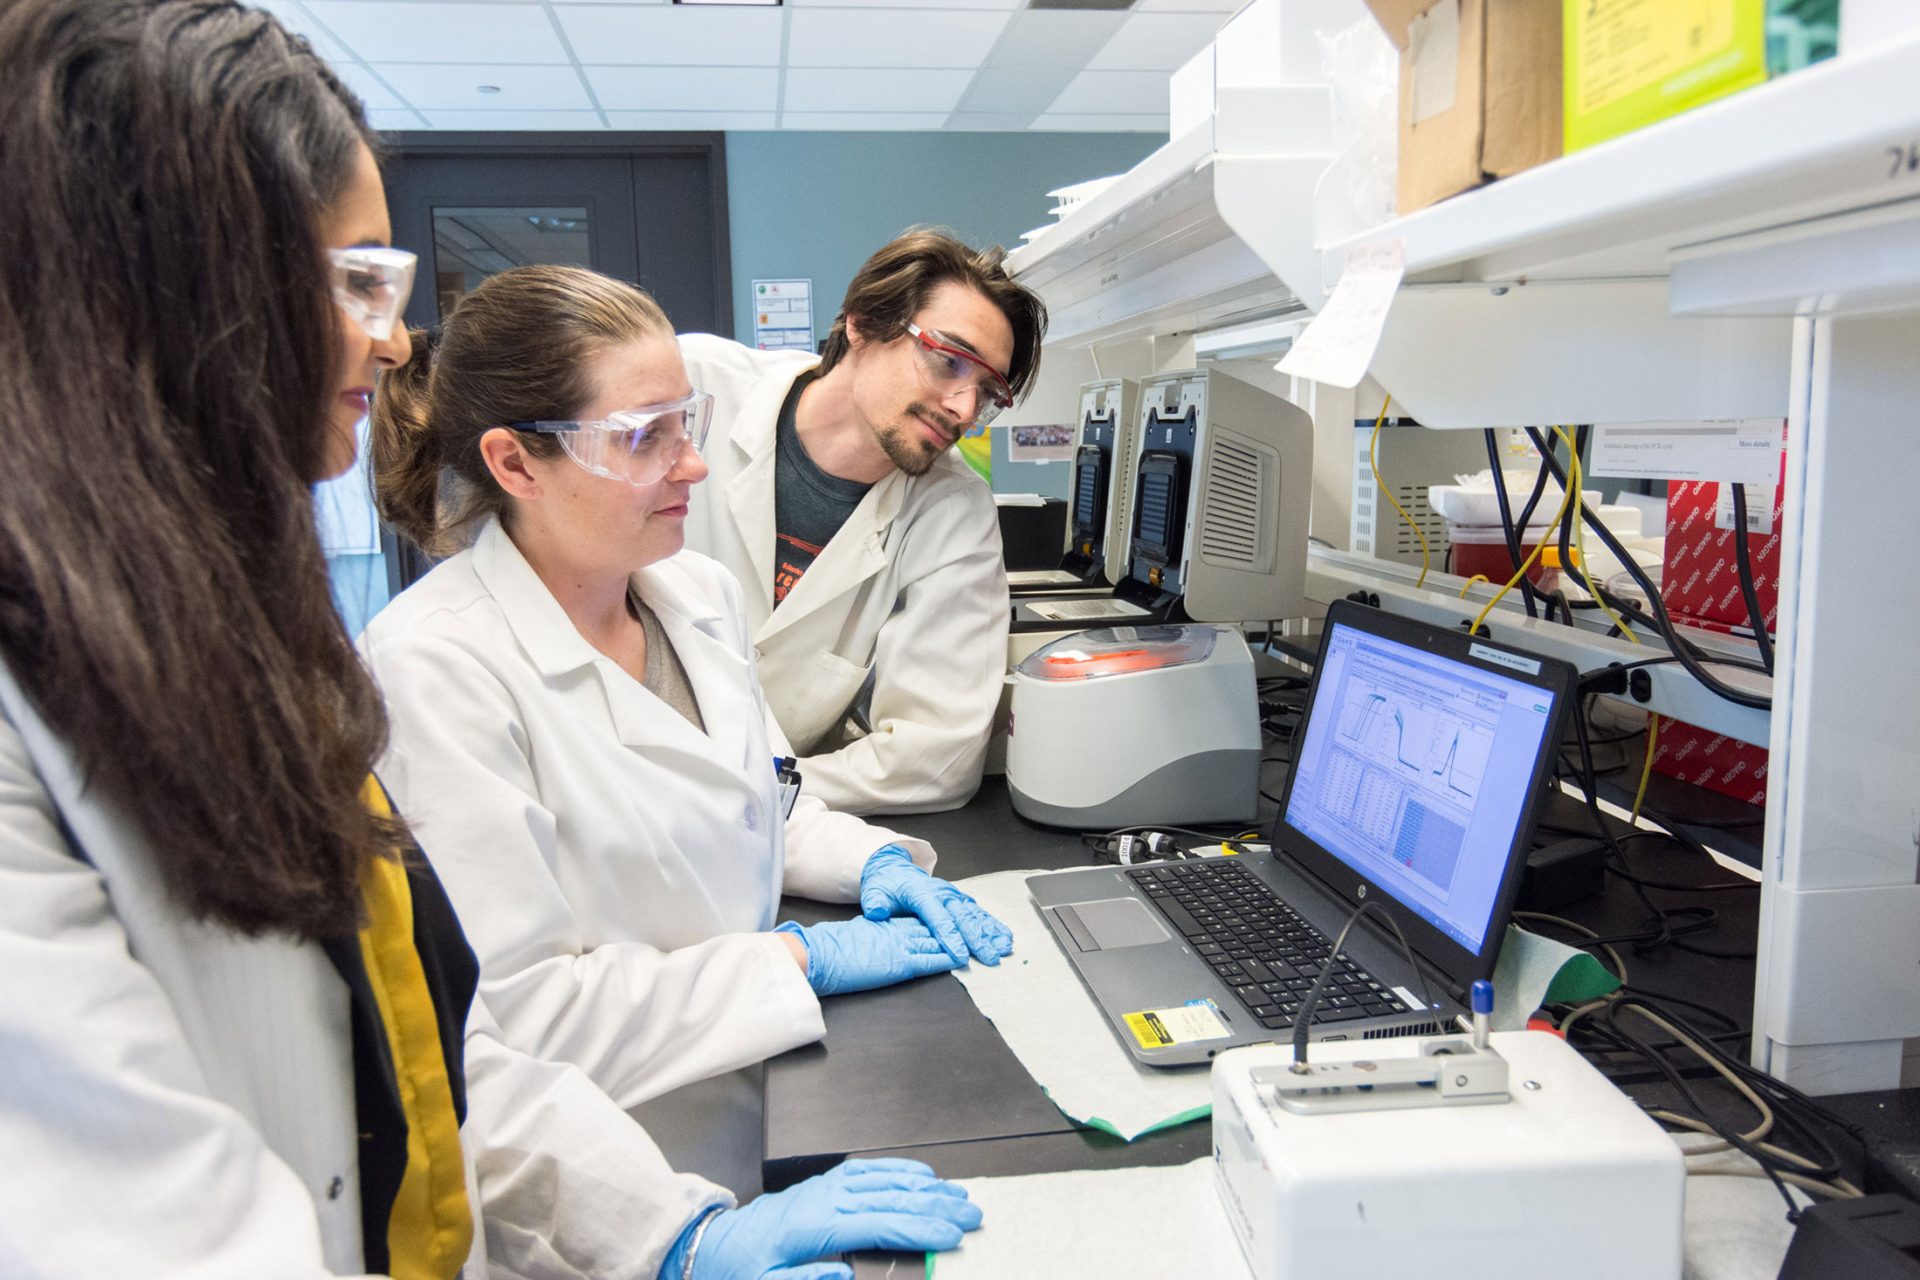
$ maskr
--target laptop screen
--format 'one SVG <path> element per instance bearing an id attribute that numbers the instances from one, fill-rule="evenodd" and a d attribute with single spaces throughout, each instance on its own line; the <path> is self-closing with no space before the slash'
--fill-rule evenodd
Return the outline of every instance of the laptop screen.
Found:
<path id="1" fill-rule="evenodd" d="M 1286 807 L 1285 821 L 1470 952 L 1482 948 L 1549 730 L 1557 724 L 1552 691 L 1338 622 L 1331 625 Z"/>

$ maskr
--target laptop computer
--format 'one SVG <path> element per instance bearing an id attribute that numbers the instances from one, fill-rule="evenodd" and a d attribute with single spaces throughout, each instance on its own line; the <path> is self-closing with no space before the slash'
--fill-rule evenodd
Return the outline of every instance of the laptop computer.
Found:
<path id="1" fill-rule="evenodd" d="M 1404 931 L 1421 971 L 1411 971 L 1394 936 L 1367 911 L 1353 928 L 1310 1025 L 1311 1040 L 1369 1039 L 1450 1029 L 1465 1009 L 1470 985 L 1493 971 L 1578 673 L 1565 663 L 1342 600 L 1330 608 L 1307 701 L 1294 769 L 1281 799 L 1268 854 L 1158 862 L 1034 875 L 1025 882 L 1035 905 L 1127 1049 L 1142 1063 L 1164 1067 L 1205 1061 L 1228 1047 L 1289 1039 L 1308 989 L 1326 963 L 1329 944 L 1362 900 L 1381 903 Z"/>

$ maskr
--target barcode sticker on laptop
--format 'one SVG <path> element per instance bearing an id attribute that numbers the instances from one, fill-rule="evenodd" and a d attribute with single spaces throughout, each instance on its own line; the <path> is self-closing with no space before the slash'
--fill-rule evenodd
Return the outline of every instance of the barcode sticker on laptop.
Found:
<path id="1" fill-rule="evenodd" d="M 1124 1014 L 1124 1022 L 1141 1046 L 1148 1049 L 1163 1048 L 1185 1043 L 1230 1037 L 1230 1033 L 1211 1002 L 1204 1001 L 1182 1006 Z"/>

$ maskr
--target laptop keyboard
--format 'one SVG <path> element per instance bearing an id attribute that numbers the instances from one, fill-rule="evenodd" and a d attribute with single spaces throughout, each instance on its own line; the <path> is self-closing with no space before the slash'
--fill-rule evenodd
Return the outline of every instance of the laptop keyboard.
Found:
<path id="1" fill-rule="evenodd" d="M 1182 862 L 1134 869 L 1126 872 L 1198 954 L 1215 970 L 1263 1028 L 1288 1029 L 1327 960 L 1330 941 L 1241 864 L 1225 858 Z M 1409 1007 L 1342 952 L 1313 1015 L 1314 1026 L 1403 1012 Z"/>

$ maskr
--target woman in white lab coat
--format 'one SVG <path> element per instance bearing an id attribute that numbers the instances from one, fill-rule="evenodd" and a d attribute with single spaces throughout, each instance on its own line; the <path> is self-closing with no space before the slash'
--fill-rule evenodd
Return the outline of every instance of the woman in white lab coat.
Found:
<path id="1" fill-rule="evenodd" d="M 911 1183 L 921 1232 L 951 1243 L 979 1215 L 922 1169 L 849 1167 L 734 1212 L 716 1185 L 671 1171 L 653 1146 L 580 1072 L 508 1050 L 473 997 L 477 966 L 431 869 L 408 845 L 368 773 L 386 727 L 379 698 L 331 607 L 308 486 L 347 467 L 376 368 L 405 361 L 408 335 L 394 324 L 410 283 L 411 255 L 385 248 L 388 216 L 363 110 L 306 45 L 261 12 L 236 5 L 138 0 L 15 0 L 0 9 L 0 380 L 10 471 L 0 490 L 0 1276 L 315 1277 L 383 1272 L 413 1280 L 482 1280 L 491 1261 L 512 1274 L 710 1279 L 749 1274 L 898 1235 L 890 1183 Z"/>
<path id="2" fill-rule="evenodd" d="M 670 1155 L 747 1195 L 760 1185 L 760 1061 L 823 1035 L 819 996 L 894 982 L 1006 954 L 1011 934 L 958 890 L 928 875 L 930 846 L 828 809 L 802 790 L 786 818 L 774 761 L 788 752 L 759 692 L 736 581 L 716 563 L 681 549 L 683 521 L 706 467 L 697 450 L 712 402 L 689 384 L 664 313 L 639 289 L 577 268 L 531 266 L 493 276 L 468 295 L 408 366 L 383 380 L 373 415 L 375 472 L 384 514 L 427 547 L 473 542 L 401 595 L 369 625 L 361 644 L 389 700 L 393 735 L 379 770 L 444 879 L 482 960 L 482 992 L 510 1039 L 533 1053 L 576 1064 L 639 1118 Z M 863 905 L 855 919 L 769 933 L 781 892 Z"/>

